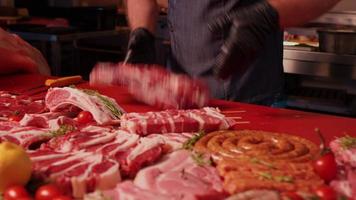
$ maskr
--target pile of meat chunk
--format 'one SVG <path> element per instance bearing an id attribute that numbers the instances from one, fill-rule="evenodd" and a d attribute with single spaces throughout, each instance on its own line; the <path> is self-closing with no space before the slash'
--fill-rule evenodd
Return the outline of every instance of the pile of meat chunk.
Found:
<path id="1" fill-rule="evenodd" d="M 39 180 L 54 182 L 69 194 L 76 198 L 82 198 L 86 194 L 97 190 L 108 191 L 108 195 L 120 199 L 223 199 L 226 195 L 223 190 L 221 180 L 215 168 L 209 165 L 203 165 L 197 161 L 191 151 L 182 149 L 183 144 L 195 137 L 200 133 L 231 128 L 236 122 L 226 117 L 217 108 L 205 107 L 201 109 L 183 110 L 169 110 L 158 112 L 136 113 L 125 113 L 113 99 L 95 92 L 66 87 L 64 88 L 53 88 L 49 90 L 44 100 L 33 102 L 30 97 L 25 97 L 26 103 L 22 104 L 14 104 L 8 101 L 19 102 L 23 97 L 1 92 L 0 106 L 4 108 L 1 113 L 0 124 L 0 141 L 9 141 L 24 147 L 30 156 L 34 164 L 33 177 Z M 86 124 L 79 123 L 76 116 L 82 110 L 90 112 L 93 117 L 93 121 Z M 8 121 L 9 117 L 17 110 L 21 110 L 20 121 Z M 28 105 L 36 107 L 27 113 Z"/>

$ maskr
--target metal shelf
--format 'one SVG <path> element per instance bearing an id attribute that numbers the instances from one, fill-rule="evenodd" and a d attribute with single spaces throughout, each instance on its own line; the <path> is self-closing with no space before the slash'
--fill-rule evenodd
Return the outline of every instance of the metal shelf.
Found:
<path id="1" fill-rule="evenodd" d="M 339 55 L 330 53 L 307 51 L 292 50 L 284 49 L 284 69 L 285 73 L 305 75 L 325 77 L 334 78 L 356 80 L 356 55 Z"/>

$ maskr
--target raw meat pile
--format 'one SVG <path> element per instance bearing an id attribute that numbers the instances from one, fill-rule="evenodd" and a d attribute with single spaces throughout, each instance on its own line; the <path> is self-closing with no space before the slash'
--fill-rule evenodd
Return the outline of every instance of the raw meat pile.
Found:
<path id="1" fill-rule="evenodd" d="M 166 109 L 177 109 L 202 107 L 208 104 L 210 97 L 209 91 L 201 81 L 189 78 L 187 75 L 177 74 L 171 73 L 162 67 L 153 65 L 142 65 L 118 64 L 102 63 L 97 65 L 91 73 L 90 78 L 91 84 L 110 84 L 108 85 L 122 84 L 127 85 L 130 93 L 138 100 L 150 105 L 157 106 Z"/>
<path id="2" fill-rule="evenodd" d="M 197 136 L 197 132 L 228 129 L 236 123 L 226 118 L 218 109 L 208 107 L 195 110 L 170 110 L 158 112 L 140 113 L 126 113 L 118 117 L 123 112 L 114 100 L 92 91 L 85 91 L 73 88 L 66 87 L 64 88 L 53 88 L 48 91 L 45 101 L 39 101 L 41 108 L 31 112 L 26 112 L 27 106 L 20 107 L 24 112 L 20 121 L 9 121 L 4 118 L 0 123 L 0 141 L 10 141 L 22 146 L 27 150 L 34 164 L 33 174 L 36 179 L 55 182 L 67 193 L 77 198 L 83 197 L 86 193 L 93 192 L 98 189 L 103 190 L 113 189 L 110 194 L 120 191 L 120 199 L 143 199 L 155 196 L 155 199 L 222 199 L 225 195 L 222 188 L 222 183 L 214 167 L 204 165 L 194 160 L 194 155 L 189 151 L 181 150 L 184 143 Z M 90 111 L 95 121 L 80 125 L 75 116 L 82 110 Z M 7 102 L 16 98 L 2 91 L 0 102 Z M 169 193 L 173 185 L 180 185 L 180 190 L 173 193 Z M 32 101 L 25 105 L 32 106 Z M 17 107 L 11 111 L 16 111 Z"/>
<path id="3" fill-rule="evenodd" d="M 193 159 L 190 152 L 186 150 L 178 150 L 164 157 L 161 162 L 140 171 L 135 178 L 134 181 L 128 181 L 118 184 L 115 190 L 109 192 L 109 196 L 113 197 L 113 199 L 152 199 L 173 200 L 194 199 L 215 200 L 224 199 L 226 195 L 223 190 L 220 178 L 215 168 L 208 165 L 205 166 L 197 164 Z"/>
<path id="4" fill-rule="evenodd" d="M 337 164 L 339 165 L 340 171 L 338 178 L 338 180 L 331 182 L 331 184 L 335 190 L 348 197 L 352 199 L 356 200 L 356 138 L 352 138 L 346 135 L 345 137 L 337 139 L 331 142 L 330 146 L 336 158 Z"/>

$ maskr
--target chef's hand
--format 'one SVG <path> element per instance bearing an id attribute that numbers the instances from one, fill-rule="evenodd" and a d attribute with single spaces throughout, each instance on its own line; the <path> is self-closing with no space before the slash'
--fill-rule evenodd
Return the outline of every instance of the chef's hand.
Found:
<path id="1" fill-rule="evenodd" d="M 39 73 L 45 75 L 50 75 L 50 69 L 46 61 L 40 52 L 29 44 L 16 35 L 8 33 L 0 28 L 0 74 L 23 73 Z"/>
<path id="2" fill-rule="evenodd" d="M 128 58 L 127 62 L 130 63 L 134 64 L 138 63 L 145 64 L 155 64 L 156 62 L 156 57 L 155 40 L 155 36 L 145 28 L 137 28 L 131 32 L 129 41 L 128 46 Z"/>
<path id="3" fill-rule="evenodd" d="M 228 28 L 229 34 L 222 47 L 221 51 L 216 60 L 216 65 L 214 69 L 215 74 L 220 78 L 225 79 L 229 78 L 234 73 L 243 73 L 255 60 L 258 53 L 263 47 L 268 36 L 279 29 L 279 13 L 265 0 L 260 0 L 255 3 L 250 4 L 237 9 L 230 13 L 218 18 L 214 23 L 210 24 L 210 30 L 223 29 Z"/>

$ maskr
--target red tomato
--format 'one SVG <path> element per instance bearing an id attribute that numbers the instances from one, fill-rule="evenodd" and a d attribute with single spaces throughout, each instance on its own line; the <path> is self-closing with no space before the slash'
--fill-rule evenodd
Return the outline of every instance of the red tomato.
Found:
<path id="1" fill-rule="evenodd" d="M 327 183 L 328 183 L 337 177 L 337 166 L 334 155 L 332 153 L 328 153 L 315 160 L 313 164 L 315 172 Z"/>
<path id="2" fill-rule="evenodd" d="M 337 195 L 335 191 L 329 186 L 321 186 L 315 189 L 315 191 L 316 195 L 318 196 L 320 200 L 337 200 Z"/>
<path id="3" fill-rule="evenodd" d="M 54 200 L 73 200 L 71 197 L 62 195 L 63 196 L 59 196 L 52 199 Z"/>
<path id="4" fill-rule="evenodd" d="M 289 200 L 304 200 L 300 195 L 295 192 L 287 192 L 283 193 L 283 196 L 287 197 Z"/>
<path id="5" fill-rule="evenodd" d="M 22 118 L 17 115 L 13 115 L 9 117 L 8 116 L 8 121 L 12 121 L 19 122 Z"/>
<path id="6" fill-rule="evenodd" d="M 30 198 L 29 194 L 28 193 L 24 187 L 19 185 L 14 185 L 9 187 L 5 190 L 3 195 L 5 200 L 17 200 L 21 198 Z"/>
<path id="7" fill-rule="evenodd" d="M 93 117 L 91 113 L 87 111 L 82 111 L 78 114 L 77 119 L 78 123 L 82 124 L 86 124 L 93 121 Z"/>
<path id="8" fill-rule="evenodd" d="M 62 193 L 58 187 L 52 184 L 46 184 L 48 185 L 44 185 L 38 188 L 35 195 L 35 199 L 38 200 L 50 200 L 54 199 L 54 198 L 62 195 Z"/>

